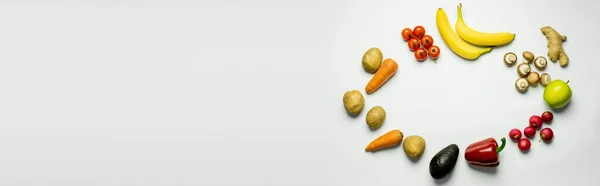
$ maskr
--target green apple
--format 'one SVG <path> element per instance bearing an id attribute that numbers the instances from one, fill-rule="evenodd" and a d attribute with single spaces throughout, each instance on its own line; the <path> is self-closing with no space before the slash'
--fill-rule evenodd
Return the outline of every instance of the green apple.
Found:
<path id="1" fill-rule="evenodd" d="M 544 91 L 543 98 L 549 106 L 555 109 L 561 108 L 568 104 L 570 102 L 572 95 L 572 91 L 569 85 L 568 86 L 568 81 L 566 82 L 562 81 L 564 80 L 557 79 L 552 81 L 545 87 Z"/>

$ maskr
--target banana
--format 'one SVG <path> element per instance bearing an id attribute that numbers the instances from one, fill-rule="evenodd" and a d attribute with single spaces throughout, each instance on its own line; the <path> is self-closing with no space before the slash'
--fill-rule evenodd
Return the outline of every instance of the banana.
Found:
<path id="1" fill-rule="evenodd" d="M 463 4 L 459 4 L 458 9 L 458 19 L 455 25 L 456 31 L 459 36 L 466 41 L 470 43 L 475 45 L 486 46 L 496 46 L 505 45 L 513 41 L 515 37 L 515 33 L 504 32 L 488 33 L 484 32 L 480 32 L 472 29 L 466 25 L 462 17 L 462 13 L 461 9 Z"/>
<path id="2" fill-rule="evenodd" d="M 484 48 L 475 46 L 468 43 L 462 39 L 455 33 L 450 24 L 447 16 L 445 12 L 442 8 L 438 8 L 436 15 L 436 23 L 439 31 L 442 38 L 446 44 L 454 53 L 463 58 L 470 60 L 476 59 L 483 54 L 487 53 L 492 51 L 492 47 L 486 47 Z"/>

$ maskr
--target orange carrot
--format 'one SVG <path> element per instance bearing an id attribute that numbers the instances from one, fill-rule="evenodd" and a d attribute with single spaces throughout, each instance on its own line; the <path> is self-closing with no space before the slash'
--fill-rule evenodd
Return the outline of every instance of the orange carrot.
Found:
<path id="1" fill-rule="evenodd" d="M 370 94 L 374 92 L 378 89 L 386 82 L 396 73 L 398 68 L 398 64 L 392 59 L 390 58 L 386 58 L 382 63 L 380 67 L 373 76 L 371 80 L 368 83 L 365 88 L 366 94 Z"/>
<path id="2" fill-rule="evenodd" d="M 403 134 L 400 130 L 396 129 L 394 129 L 377 138 L 371 142 L 370 143 L 365 149 L 365 151 L 370 152 L 374 152 L 382 149 L 399 145 L 402 142 L 403 138 Z"/>

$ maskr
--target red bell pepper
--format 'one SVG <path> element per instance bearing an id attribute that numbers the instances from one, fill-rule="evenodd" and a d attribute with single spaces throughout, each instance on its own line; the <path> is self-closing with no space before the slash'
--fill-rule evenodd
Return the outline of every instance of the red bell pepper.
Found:
<path id="1" fill-rule="evenodd" d="M 505 138 L 500 139 L 502 143 L 500 147 L 498 147 L 498 144 L 494 138 L 489 138 L 473 143 L 466 148 L 465 154 L 465 158 L 468 164 L 479 166 L 490 167 L 495 167 L 499 165 L 499 158 L 498 153 L 502 151 L 505 146 L 506 141 Z"/>

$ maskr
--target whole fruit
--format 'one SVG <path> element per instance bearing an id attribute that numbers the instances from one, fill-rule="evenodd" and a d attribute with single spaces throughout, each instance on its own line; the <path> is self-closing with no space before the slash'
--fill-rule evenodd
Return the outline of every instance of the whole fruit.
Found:
<path id="1" fill-rule="evenodd" d="M 526 138 L 523 138 L 519 140 L 518 144 L 518 148 L 523 151 L 526 151 L 530 149 L 531 144 L 530 140 Z"/>
<path id="2" fill-rule="evenodd" d="M 540 133 L 541 140 L 540 141 L 542 140 L 546 142 L 548 142 L 552 141 L 554 134 L 553 136 L 553 131 L 549 128 L 545 128 L 541 130 Z"/>
<path id="3" fill-rule="evenodd" d="M 541 117 L 537 115 L 534 115 L 530 117 L 529 122 L 530 126 L 537 128 L 540 128 L 542 126 L 543 122 L 542 118 Z"/>
<path id="4" fill-rule="evenodd" d="M 572 97 L 572 91 L 569 85 L 568 86 L 568 82 L 569 81 L 565 82 L 559 79 L 557 79 L 552 81 L 547 85 L 546 86 L 544 90 L 543 98 L 545 101 L 551 108 L 556 109 L 561 108 L 568 104 L 570 101 Z"/>
<path id="5" fill-rule="evenodd" d="M 415 50 L 414 55 L 417 60 L 417 61 L 422 62 L 427 59 L 427 51 L 423 48 L 419 48 Z"/>
<path id="6" fill-rule="evenodd" d="M 544 112 L 541 116 L 542 120 L 545 122 L 551 122 L 553 120 L 553 116 L 552 112 L 548 111 Z"/>
<path id="7" fill-rule="evenodd" d="M 522 135 L 521 131 L 519 129 L 513 128 L 515 129 L 510 130 L 509 135 L 510 138 L 515 141 L 520 139 Z"/>
<path id="8" fill-rule="evenodd" d="M 529 126 L 525 128 L 524 131 L 523 130 L 525 136 L 527 137 L 531 137 L 535 135 L 536 131 L 534 127 L 530 126 Z"/>

